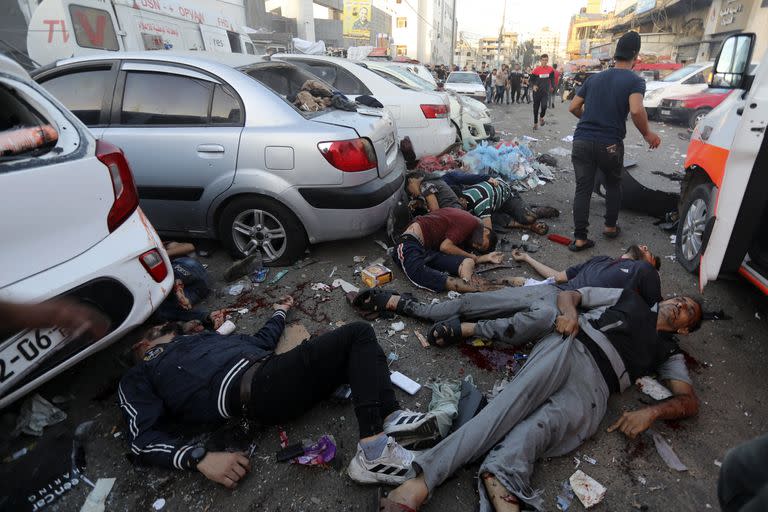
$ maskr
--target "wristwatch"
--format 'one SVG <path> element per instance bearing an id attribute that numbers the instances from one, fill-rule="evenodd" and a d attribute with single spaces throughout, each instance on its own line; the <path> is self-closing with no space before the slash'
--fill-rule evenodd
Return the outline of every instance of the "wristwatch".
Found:
<path id="1" fill-rule="evenodd" d="M 191 469 L 196 467 L 202 460 L 207 454 L 207 450 L 202 446 L 197 446 L 190 451 L 187 456 L 188 458 L 188 467 Z"/>

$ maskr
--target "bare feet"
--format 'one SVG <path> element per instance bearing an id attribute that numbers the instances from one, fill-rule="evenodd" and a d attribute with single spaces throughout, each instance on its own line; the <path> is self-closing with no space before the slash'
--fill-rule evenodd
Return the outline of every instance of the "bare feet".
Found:
<path id="1" fill-rule="evenodd" d="M 388 499 L 392 501 L 412 508 L 417 511 L 429 496 L 429 490 L 422 474 L 415 478 L 406 481 L 388 494 Z"/>
<path id="2" fill-rule="evenodd" d="M 176 280 L 174 284 L 173 290 L 179 304 L 182 309 L 187 310 L 192 310 L 192 304 L 190 300 L 186 296 L 184 292 L 184 283 L 180 280 Z"/>
<path id="3" fill-rule="evenodd" d="M 509 492 L 498 480 L 492 473 L 484 473 L 482 477 L 484 485 L 494 508 L 495 512 L 520 512 L 520 503 L 517 497 Z"/>

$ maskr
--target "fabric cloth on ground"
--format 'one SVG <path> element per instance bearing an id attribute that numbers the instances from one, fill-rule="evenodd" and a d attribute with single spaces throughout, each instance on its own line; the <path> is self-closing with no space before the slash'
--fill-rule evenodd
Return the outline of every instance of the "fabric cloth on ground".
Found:
<path id="1" fill-rule="evenodd" d="M 63 421 L 67 418 L 67 414 L 36 393 L 31 397 L 25 400 L 22 405 L 16 424 L 14 431 L 12 435 L 17 436 L 21 433 L 33 436 L 42 436 L 45 427 L 57 424 Z"/>
<path id="2" fill-rule="evenodd" d="M 174 274 L 174 280 L 180 280 L 184 286 L 184 294 L 193 306 L 207 297 L 210 292 L 207 272 L 200 262 L 191 257 L 181 257 L 172 260 L 172 267 Z M 184 321 L 197 320 L 204 321 L 208 315 L 208 312 L 194 309 L 188 310 L 181 307 L 175 294 L 172 292 L 163 302 L 155 313 L 155 319 L 161 322 L 172 321 Z"/>
<path id="3" fill-rule="evenodd" d="M 457 246 L 461 246 L 467 243 L 473 234 L 480 226 L 479 220 L 468 212 L 457 208 L 441 208 L 426 215 L 420 216 L 413 221 L 420 226 L 423 236 L 423 244 L 425 248 L 437 250 L 444 240 L 448 239 Z"/>
<path id="4" fill-rule="evenodd" d="M 410 281 L 417 286 L 435 292 L 445 291 L 448 275 L 457 276 L 459 269 L 465 258 L 461 256 L 444 254 L 436 250 L 426 248 L 414 237 L 406 234 L 401 237 L 392 255 L 394 261 L 404 272 Z"/>
<path id="5" fill-rule="evenodd" d="M 458 406 L 461 394 L 461 389 L 462 385 L 461 381 L 451 380 L 437 380 L 426 385 L 426 387 L 432 390 L 432 397 L 428 409 L 436 417 L 440 434 L 443 437 L 447 436 L 451 429 L 454 420 L 458 414 Z"/>

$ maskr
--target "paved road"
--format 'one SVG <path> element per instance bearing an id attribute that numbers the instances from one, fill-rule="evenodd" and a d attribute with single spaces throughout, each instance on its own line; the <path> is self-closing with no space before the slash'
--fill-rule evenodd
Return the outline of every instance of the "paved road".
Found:
<path id="1" fill-rule="evenodd" d="M 571 456 L 539 462 L 532 485 L 541 489 L 551 510 L 560 484 L 574 471 L 574 458 L 587 455 L 597 460 L 596 466 L 582 461 L 581 468 L 609 488 L 605 501 L 592 510 L 617 510 L 702 511 L 717 507 L 716 484 L 718 462 L 729 447 L 768 430 L 765 383 L 768 378 L 768 339 L 765 335 L 766 300 L 742 280 L 716 282 L 706 289 L 706 310 L 724 309 L 734 320 L 706 323 L 700 331 L 684 339 L 682 345 L 690 355 L 695 385 L 702 402 L 701 415 L 689 421 L 659 423 L 655 428 L 668 440 L 690 471 L 677 474 L 664 465 L 647 437 L 631 442 L 619 434 L 601 431 Z M 216 486 L 198 474 L 133 467 L 125 458 L 124 426 L 116 405 L 116 383 L 123 368 L 119 361 L 133 340 L 127 338 L 40 389 L 43 396 L 72 393 L 76 398 L 66 406 L 70 417 L 65 424 L 50 428 L 45 436 L 54 436 L 85 420 L 95 419 L 94 433 L 87 446 L 88 478 L 117 477 L 107 510 L 149 510 L 157 497 L 167 499 L 165 510 L 221 510 L 318 511 L 367 510 L 374 490 L 351 483 L 344 470 L 355 449 L 356 423 L 351 405 L 322 403 L 301 420 L 284 426 L 292 442 L 331 433 L 339 441 L 338 466 L 326 469 L 300 467 L 274 463 L 274 454 L 280 445 L 274 426 L 257 433 L 253 472 L 234 493 Z M 330 282 L 329 273 L 336 266 L 335 276 L 354 281 L 352 256 L 365 254 L 369 260 L 384 256 L 383 250 L 372 242 L 382 235 L 313 247 L 310 255 L 320 263 L 289 273 L 276 287 L 255 289 L 252 314 L 236 321 L 241 332 L 256 329 L 269 313 L 264 304 L 281 293 L 292 292 L 301 304 L 294 316 L 314 332 L 357 319 L 337 290 L 330 294 L 311 291 L 307 283 Z M 425 385 L 432 378 L 454 378 L 471 373 L 481 390 L 489 390 L 503 372 L 482 369 L 504 361 L 505 353 L 495 350 L 484 355 L 472 349 L 423 350 L 412 333 L 415 327 L 426 333 L 426 326 L 406 318 L 406 339 L 387 333 L 389 322 L 381 321 L 374 325 L 385 351 L 399 354 L 393 367 Z M 652 218 L 629 212 L 621 212 L 622 238 L 610 241 L 597 237 L 597 248 L 577 256 L 541 237 L 539 257 L 558 269 L 596 254 L 619 255 L 631 240 L 645 242 L 663 258 L 661 273 L 664 295 L 697 294 L 696 279 L 667 257 L 675 253 L 668 234 L 652 225 Z M 655 124 L 663 140 L 661 149 L 649 153 L 630 123 L 626 145 L 628 156 L 638 159 L 637 179 L 661 188 L 676 188 L 651 171 L 679 172 L 687 144 L 677 136 L 684 128 Z M 532 133 L 530 105 L 493 107 L 494 122 L 502 136 L 531 135 L 541 139 L 536 149 L 571 148 L 561 138 L 572 133 L 576 121 L 559 102 L 547 127 Z M 569 235 L 572 229 L 570 206 L 575 181 L 569 159 L 562 158 L 556 181 L 524 195 L 529 203 L 555 205 L 564 213 L 552 223 L 551 232 Z M 478 466 L 469 466 L 435 492 L 425 511 L 472 511 L 477 504 L 474 476 Z M 632 389 L 623 396 L 611 398 L 604 428 L 624 410 L 641 407 L 646 398 Z M 78 510 L 87 491 L 82 485 L 51 508 L 57 510 Z M 424 388 L 414 397 L 398 393 L 405 407 L 426 410 L 432 393 Z M 230 259 L 221 251 L 204 260 L 217 282 Z M 596 233 L 601 225 L 604 201 L 593 198 L 590 222 Z M 400 272 L 391 286 L 431 300 L 425 293 L 411 288 Z M 208 300 L 207 305 L 218 307 L 233 304 L 235 299 L 220 292 Z M 30 441 L 26 439 L 4 444 L 3 455 Z M 3 418 L 4 432 L 9 431 L 14 418 L 8 413 Z M 532 275 L 528 269 L 521 267 L 515 274 Z"/>

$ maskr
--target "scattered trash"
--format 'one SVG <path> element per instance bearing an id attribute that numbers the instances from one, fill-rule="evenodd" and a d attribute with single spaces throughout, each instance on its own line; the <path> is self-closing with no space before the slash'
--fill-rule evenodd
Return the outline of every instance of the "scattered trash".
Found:
<path id="1" fill-rule="evenodd" d="M 549 234 L 547 237 L 549 240 L 559 244 L 567 246 L 571 243 L 571 239 L 567 237 L 561 235 L 555 234 Z"/>
<path id="2" fill-rule="evenodd" d="M 239 283 L 230 287 L 228 290 L 229 295 L 236 296 L 242 294 L 245 289 L 245 284 L 241 283 Z"/>
<path id="3" fill-rule="evenodd" d="M 675 260 L 676 262 L 676 256 L 674 255 L 665 255 L 664 258 L 674 262 Z"/>
<path id="4" fill-rule="evenodd" d="M 237 309 L 237 313 L 243 315 L 247 314 L 249 311 L 249 309 L 247 308 Z"/>
<path id="5" fill-rule="evenodd" d="M 165 507 L 166 503 L 166 501 L 164 498 L 160 498 L 154 501 L 152 505 L 153 509 L 157 511 L 161 510 Z"/>
<path id="6" fill-rule="evenodd" d="M 298 270 L 306 267 L 313 264 L 317 263 L 318 261 L 314 259 L 305 259 L 298 262 L 294 265 L 294 268 Z"/>
<path id="7" fill-rule="evenodd" d="M 488 401 L 493 400 L 506 386 L 510 381 L 505 378 L 495 382 L 489 394 Z"/>
<path id="8" fill-rule="evenodd" d="M 557 509 L 564 512 L 569 510 L 572 502 L 575 495 L 569 481 L 565 481 L 561 484 L 560 491 L 556 497 L 556 501 Z"/>
<path id="9" fill-rule="evenodd" d="M 423 348 L 430 348 L 430 345 L 427 339 L 418 331 L 414 331 L 414 333 Z"/>
<path id="10" fill-rule="evenodd" d="M 759 312 L 755 312 L 755 313 L 754 317 L 758 320 L 761 320 L 761 316 L 760 316 Z"/>
<path id="11" fill-rule="evenodd" d="M 604 486 L 580 470 L 578 470 L 569 478 L 569 482 L 576 496 L 585 508 L 589 508 L 599 503 L 604 497 L 607 490 Z"/>
<path id="12" fill-rule="evenodd" d="M 543 280 L 539 280 L 534 278 L 526 278 L 526 279 L 523 285 L 525 287 L 529 286 L 533 286 L 543 284 L 553 284 L 555 283 L 555 279 L 554 277 L 550 277 L 548 278 Z"/>
<path id="13" fill-rule="evenodd" d="M 285 269 L 280 271 L 270 280 L 268 284 L 270 285 L 275 284 L 281 280 L 289 271 L 288 269 Z"/>
<path id="14" fill-rule="evenodd" d="M 353 262 L 356 263 L 361 263 L 365 261 L 366 257 L 367 256 L 354 256 L 353 258 Z"/>
<path id="15" fill-rule="evenodd" d="M 391 282 L 393 278 L 392 271 L 388 268 L 381 264 L 374 264 L 365 268 L 361 273 L 362 281 L 370 288 L 372 288 Z"/>
<path id="16" fill-rule="evenodd" d="M 389 249 L 389 247 L 387 244 L 380 240 L 374 240 L 374 244 L 375 243 L 380 246 L 380 247 L 386 251 L 390 250 Z"/>
<path id="17" fill-rule="evenodd" d="M 458 407 L 461 396 L 461 391 L 462 383 L 458 380 L 437 380 L 426 385 L 426 387 L 432 390 L 432 397 L 428 409 L 429 412 L 434 414 L 438 425 L 439 435 L 443 437 L 447 436 L 451 430 L 454 420 L 458 415 Z"/>
<path id="18" fill-rule="evenodd" d="M 332 278 L 334 274 L 335 274 L 337 270 L 337 266 L 334 266 L 332 269 L 332 270 L 329 275 L 329 278 Z"/>
<path id="19" fill-rule="evenodd" d="M 553 155 L 558 156 L 565 157 L 571 155 L 571 151 L 565 148 L 561 147 L 557 147 L 550 149 L 548 152 Z"/>
<path id="20" fill-rule="evenodd" d="M 477 339 L 472 340 L 470 344 L 474 347 L 483 347 L 490 346 L 492 342 L 479 338 L 475 338 Z"/>
<path id="21" fill-rule="evenodd" d="M 462 295 L 459 292 L 451 290 L 452 291 L 448 291 L 447 296 L 449 299 L 453 300 L 458 298 Z"/>
<path id="22" fill-rule="evenodd" d="M 702 314 L 702 320 L 732 320 L 732 318 L 722 309 L 715 311 L 704 311 Z"/>
<path id="23" fill-rule="evenodd" d="M 328 285 L 324 283 L 318 282 L 320 283 L 313 283 L 310 288 L 314 291 L 318 291 L 331 292 L 332 288 Z"/>
<path id="24" fill-rule="evenodd" d="M 675 244 L 676 244 L 676 235 L 670 235 L 670 243 Z"/>
<path id="25" fill-rule="evenodd" d="M 582 456 L 583 460 L 591 464 L 591 465 L 595 465 L 597 464 L 597 460 L 589 456 L 585 455 Z"/>
<path id="26" fill-rule="evenodd" d="M 261 283 L 265 281 L 267 276 L 269 273 L 269 267 L 262 267 L 255 272 L 251 274 L 250 278 L 252 283 L 256 284 L 257 283 Z"/>
<path id="27" fill-rule="evenodd" d="M 99 478 L 94 488 L 88 495 L 79 512 L 103 512 L 106 508 L 106 500 L 116 480 L 115 478 Z"/>
<path id="28" fill-rule="evenodd" d="M 63 422 L 67 417 L 65 413 L 38 394 L 36 394 L 24 401 L 21 407 L 20 413 L 14 430 L 12 436 L 16 436 L 20 433 L 39 437 L 43 435 L 43 429 L 48 426 Z"/>
<path id="29" fill-rule="evenodd" d="M 392 323 L 390 327 L 395 332 L 399 332 L 405 329 L 405 325 L 404 322 L 400 321 L 398 322 Z"/>
<path id="30" fill-rule="evenodd" d="M 347 293 L 353 292 L 355 293 L 359 292 L 359 288 L 346 281 L 342 279 L 335 279 L 332 283 L 333 288 L 341 287 L 344 292 Z"/>
<path id="31" fill-rule="evenodd" d="M 574 469 L 578 469 L 581 464 L 582 461 L 577 457 L 575 457 L 573 458 L 574 462 Z"/>
<path id="32" fill-rule="evenodd" d="M 310 444 L 308 443 L 304 445 L 303 454 L 297 457 L 293 462 L 298 464 L 311 466 L 318 465 L 323 465 L 328 463 L 334 459 L 337 451 L 334 437 L 331 435 L 324 435 L 319 438 L 317 442 Z"/>
<path id="33" fill-rule="evenodd" d="M 230 320 L 226 320 L 216 331 L 219 335 L 228 335 L 232 333 L 236 330 L 236 324 Z"/>
<path id="34" fill-rule="evenodd" d="M 17 460 L 24 456 L 28 454 L 31 448 L 34 448 L 35 444 L 36 443 L 32 443 L 32 444 L 23 448 L 4 458 L 2 462 L 6 463 Z"/>
<path id="35" fill-rule="evenodd" d="M 573 135 L 569 135 L 565 137 L 564 137 L 561 139 L 562 141 L 572 143 L 574 139 Z"/>
<path id="36" fill-rule="evenodd" d="M 638 476 L 637 479 L 639 483 L 645 486 L 647 483 L 647 482 L 646 478 L 642 476 Z"/>
<path id="37" fill-rule="evenodd" d="M 714 465 L 716 465 L 718 467 L 722 467 L 722 462 L 717 459 L 714 460 Z"/>
<path id="38" fill-rule="evenodd" d="M 392 365 L 391 364 L 399 359 L 399 357 L 396 353 L 392 352 L 390 352 L 387 356 L 388 365 Z"/>
<path id="39" fill-rule="evenodd" d="M 524 234 L 521 236 L 521 240 L 524 242 L 528 241 L 530 237 L 528 234 Z"/>
<path id="40" fill-rule="evenodd" d="M 654 430 L 650 429 L 647 432 L 651 435 L 658 453 L 667 465 L 669 467 L 677 471 L 687 471 L 688 469 L 680 460 L 671 447 L 661 435 Z"/>
<path id="41" fill-rule="evenodd" d="M 390 379 L 392 383 L 404 391 L 411 395 L 415 395 L 421 388 L 420 384 L 401 373 L 402 372 L 395 371 L 390 374 Z"/>
<path id="42" fill-rule="evenodd" d="M 673 395 L 671 391 L 656 380 L 656 379 L 646 376 L 636 380 L 635 384 L 637 385 L 642 392 L 656 400 L 663 400 L 672 396 Z"/>

